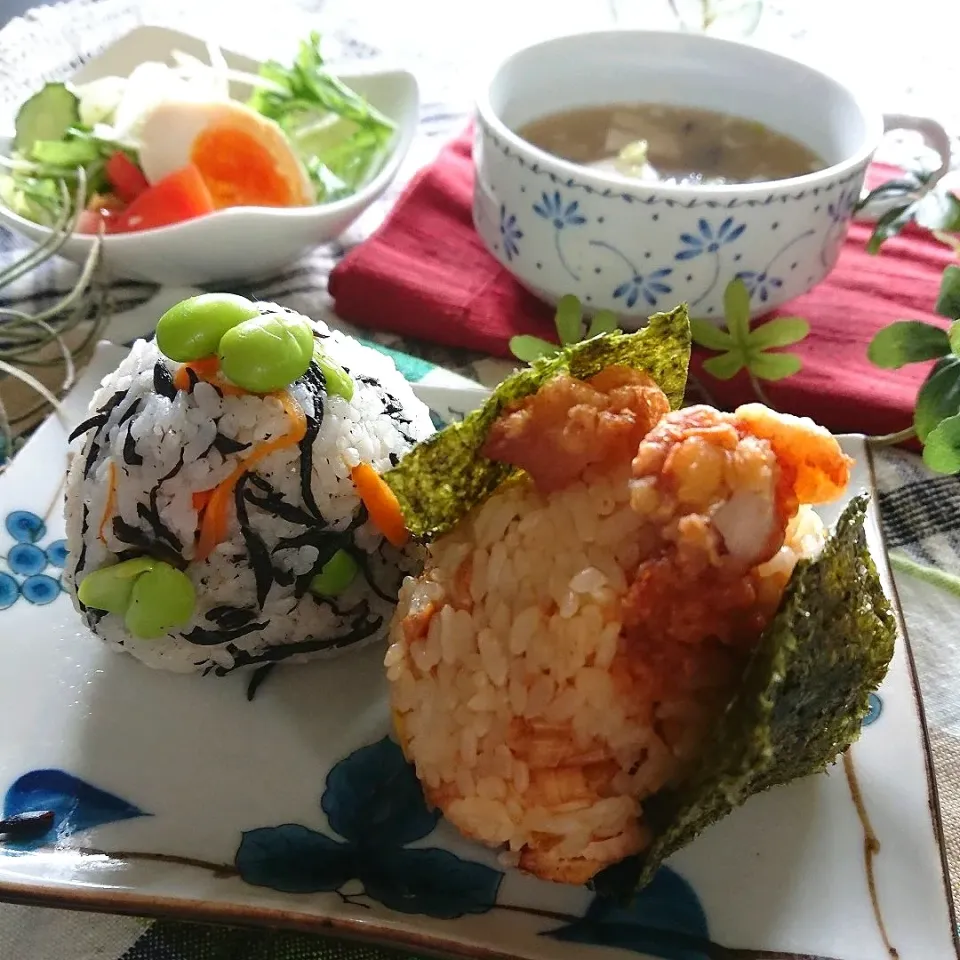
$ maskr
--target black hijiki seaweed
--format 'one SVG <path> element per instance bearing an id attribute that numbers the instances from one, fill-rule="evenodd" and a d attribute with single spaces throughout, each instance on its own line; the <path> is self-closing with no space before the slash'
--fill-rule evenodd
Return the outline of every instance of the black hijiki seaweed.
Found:
<path id="1" fill-rule="evenodd" d="M 326 526 L 326 522 L 321 518 L 313 518 L 300 508 L 286 502 L 268 481 L 256 474 L 250 473 L 249 478 L 250 482 L 264 492 L 265 496 L 259 497 L 251 490 L 247 490 L 245 496 L 248 502 L 263 510 L 289 522 L 304 526 L 317 525 Z"/>
<path id="2" fill-rule="evenodd" d="M 98 413 L 83 421 L 71 432 L 68 438 L 68 442 L 71 442 L 94 427 L 100 427 L 105 424 L 110 414 Z"/>
<path id="3" fill-rule="evenodd" d="M 211 446 L 224 456 L 238 453 L 249 448 L 251 443 L 242 443 L 221 433 L 218 431 Z"/>
<path id="4" fill-rule="evenodd" d="M 122 455 L 125 464 L 129 466 L 141 466 L 144 461 L 142 456 L 137 452 L 136 443 L 132 435 L 132 422 L 129 423 L 124 441 Z"/>
<path id="5" fill-rule="evenodd" d="M 323 518 L 312 491 L 313 453 L 313 445 L 322 425 L 324 413 L 323 396 L 326 392 L 326 378 L 316 361 L 311 361 L 307 371 L 301 379 L 304 383 L 310 387 L 314 404 L 314 413 L 311 417 L 305 413 L 307 424 L 305 433 L 299 444 L 300 456 L 300 487 L 302 500 L 305 506 L 315 518 Z"/>
<path id="6" fill-rule="evenodd" d="M 83 569 L 85 563 L 87 548 L 86 538 L 89 528 L 89 509 L 87 505 L 83 503 L 81 518 L 81 529 L 80 533 L 81 545 L 74 570 L 73 575 L 74 581 L 77 581 Z M 77 601 L 81 612 L 86 611 L 86 607 L 78 597 Z"/>
<path id="7" fill-rule="evenodd" d="M 244 495 L 250 474 L 245 474 L 237 483 L 234 492 L 235 509 L 239 526 L 249 557 L 249 564 L 254 573 L 257 595 L 258 608 L 262 610 L 275 577 L 270 553 L 262 540 L 251 527 Z"/>
<path id="8" fill-rule="evenodd" d="M 369 617 L 369 605 L 364 601 L 356 607 L 361 611 L 351 624 L 349 630 L 340 636 L 272 646 L 257 654 L 253 654 L 241 650 L 231 651 L 234 656 L 234 665 L 229 668 L 217 665 L 212 669 L 216 676 L 224 676 L 232 670 L 260 663 L 275 663 L 295 654 L 316 652 L 338 649 L 352 645 L 370 636 L 383 625 L 383 616 Z"/>
<path id="9" fill-rule="evenodd" d="M 90 444 L 84 464 L 83 471 L 83 480 L 88 479 L 91 471 L 99 458 L 101 450 L 100 445 L 95 436 L 91 439 Z"/>
<path id="10" fill-rule="evenodd" d="M 256 617 L 256 611 L 248 607 L 238 607 L 230 605 L 220 605 L 207 611 L 204 618 L 214 623 L 222 630 L 234 630 L 244 626 Z"/>
<path id="11" fill-rule="evenodd" d="M 68 442 L 71 442 L 94 427 L 101 428 L 105 425 L 114 409 L 127 395 L 127 391 L 117 391 L 92 415 L 75 427 L 68 437 Z"/>
<path id="12" fill-rule="evenodd" d="M 157 505 L 157 494 L 159 486 L 151 489 L 149 506 L 142 503 L 137 503 L 137 515 L 149 524 L 158 540 L 166 541 L 172 549 L 178 552 L 182 551 L 182 542 L 163 522 L 160 517 Z"/>
<path id="13" fill-rule="evenodd" d="M 173 377 L 169 369 L 163 360 L 158 360 L 154 366 L 153 379 L 153 384 L 155 392 L 159 395 L 163 396 L 172 401 L 176 398 L 177 390 L 174 384 Z"/>
<path id="14" fill-rule="evenodd" d="M 158 480 L 157 486 L 159 486 L 176 476 L 184 466 L 184 449 L 181 447 L 177 464 L 166 474 Z"/>
<path id="15" fill-rule="evenodd" d="M 185 640 L 197 646 L 209 646 L 218 645 L 244 636 L 266 628 L 269 623 L 256 621 L 239 628 L 228 630 L 205 629 L 200 627 L 196 627 L 188 633 L 182 635 Z"/>
<path id="16" fill-rule="evenodd" d="M 338 550 L 343 549 L 352 553 L 355 548 L 352 533 L 367 520 L 368 514 L 365 506 L 361 504 L 359 509 L 345 529 L 338 531 L 314 527 L 310 527 L 302 533 L 292 537 L 279 539 L 272 552 L 284 549 L 293 549 L 311 545 L 317 549 L 318 555 L 309 570 L 295 578 L 294 596 L 299 600 L 306 594 L 313 579 Z M 379 593 L 375 585 L 371 584 L 374 590 Z"/>
<path id="17" fill-rule="evenodd" d="M 274 663 L 269 663 L 254 670 L 247 688 L 246 697 L 248 702 L 252 702 L 259 688 L 265 680 L 278 664 Z"/>
<path id="18" fill-rule="evenodd" d="M 120 517 L 115 517 L 112 522 L 112 530 L 115 538 L 135 549 L 121 552 L 117 554 L 119 560 L 146 555 L 168 563 L 180 570 L 186 569 L 188 564 L 181 555 L 166 544 L 153 540 L 142 530 L 129 524 Z"/>
<path id="19" fill-rule="evenodd" d="M 120 417 L 117 423 L 117 427 L 121 426 L 132 418 L 140 409 L 142 402 L 141 398 L 137 398 L 124 412 Z"/>
<path id="20" fill-rule="evenodd" d="M 378 585 L 373 577 L 369 562 L 369 556 L 363 551 L 353 546 L 345 548 L 356 563 L 370 587 L 378 597 L 392 606 L 396 606 L 397 602 L 396 592 L 392 595 L 387 593 Z"/>

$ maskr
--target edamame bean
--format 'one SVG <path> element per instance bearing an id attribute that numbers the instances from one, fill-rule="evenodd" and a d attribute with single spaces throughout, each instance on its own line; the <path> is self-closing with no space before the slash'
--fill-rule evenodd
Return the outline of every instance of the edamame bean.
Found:
<path id="1" fill-rule="evenodd" d="M 178 362 L 188 362 L 215 354 L 221 339 L 225 332 L 240 323 L 258 316 L 257 306 L 246 298 L 233 294 L 211 293 L 196 296 L 182 301 L 171 308 L 159 319 L 156 330 L 157 345 L 163 354 Z"/>
<path id="2" fill-rule="evenodd" d="M 306 372 L 313 354 L 313 335 L 309 324 L 303 318 L 282 314 L 275 314 L 249 319 L 228 330 L 220 340 L 218 351 L 222 373 L 237 386 L 255 393 L 268 393 L 287 387 Z"/>
<path id="3" fill-rule="evenodd" d="M 158 562 L 149 557 L 138 557 L 96 570 L 86 575 L 79 585 L 77 593 L 79 599 L 85 606 L 117 615 L 124 615 L 129 605 L 132 592 L 136 579 L 154 567 Z"/>
<path id="4" fill-rule="evenodd" d="M 324 354 L 319 344 L 315 347 L 313 358 L 323 373 L 326 386 L 326 392 L 330 395 L 339 395 L 349 402 L 353 398 L 355 386 L 353 381 L 343 368 Z"/>
<path id="5" fill-rule="evenodd" d="M 331 597 L 343 592 L 355 578 L 359 570 L 357 563 L 349 553 L 341 549 L 337 551 L 312 580 L 310 586 L 310 591 L 318 595 Z"/>
<path id="6" fill-rule="evenodd" d="M 125 615 L 125 624 L 128 631 L 137 638 L 150 639 L 161 636 L 169 630 L 186 622 L 192 615 L 195 603 L 195 592 L 192 582 L 185 573 L 166 563 L 157 562 L 154 567 L 136 579 Z"/>

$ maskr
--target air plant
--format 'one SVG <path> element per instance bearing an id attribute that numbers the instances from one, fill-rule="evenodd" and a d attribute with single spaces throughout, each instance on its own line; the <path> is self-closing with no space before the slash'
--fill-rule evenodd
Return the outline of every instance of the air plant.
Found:
<path id="1" fill-rule="evenodd" d="M 31 420 L 48 408 L 60 412 L 60 397 L 75 383 L 75 359 L 99 336 L 107 316 L 103 301 L 107 285 L 98 282 L 96 275 L 101 264 L 102 234 L 94 238 L 88 255 L 72 288 L 53 305 L 36 313 L 30 313 L 10 307 L 0 307 L 0 373 L 23 382 L 39 396 L 39 402 L 11 418 L 0 397 L 0 473 L 8 464 L 18 435 Z M 72 194 L 66 182 L 60 180 L 61 212 L 46 240 L 0 271 L 0 295 L 59 253 L 73 233 L 84 204 L 86 177 L 81 168 Z M 59 386 L 51 389 L 28 369 L 56 366 L 63 368 Z M 69 346 L 65 336 L 89 320 L 89 327 L 79 344 Z M 42 356 L 42 352 L 52 343 L 56 344 L 61 355 L 55 359 Z M 92 290 L 94 298 L 93 310 L 88 295 Z"/>

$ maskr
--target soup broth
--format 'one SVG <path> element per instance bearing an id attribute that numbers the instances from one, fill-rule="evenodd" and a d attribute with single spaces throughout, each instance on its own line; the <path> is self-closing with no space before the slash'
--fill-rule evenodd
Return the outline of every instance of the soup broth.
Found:
<path id="1" fill-rule="evenodd" d="M 517 130 L 519 136 L 548 153 L 582 165 L 639 179 L 676 184 L 723 184 L 779 180 L 817 171 L 827 165 L 807 146 L 756 121 L 708 110 L 657 104 L 639 103 L 596 106 L 560 112 L 534 120 Z"/>

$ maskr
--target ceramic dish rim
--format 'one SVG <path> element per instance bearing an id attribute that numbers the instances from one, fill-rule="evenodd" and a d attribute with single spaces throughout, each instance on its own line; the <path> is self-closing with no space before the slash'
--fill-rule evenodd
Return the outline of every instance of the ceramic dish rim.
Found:
<path id="1" fill-rule="evenodd" d="M 516 960 L 515 956 L 497 948 L 429 931 L 420 931 L 386 923 L 379 919 L 369 920 L 246 903 L 152 895 L 106 887 L 43 886 L 0 879 L 0 902 L 22 905 L 232 926 L 277 929 L 308 933 L 334 934 L 348 939 L 391 947 L 415 949 L 431 955 L 461 958 L 465 960 Z M 940 858 L 940 870 L 951 928 L 951 940 L 956 958 L 960 960 L 960 931 L 958 927 L 931 744 L 915 661 L 895 580 L 889 565 L 887 545 L 878 516 L 876 522 L 896 621 L 905 649 L 911 690 L 919 721 L 930 819 Z M 861 434 L 846 434 L 862 442 L 874 504 L 877 487 L 874 459 L 870 448 Z M 29 443 L 17 456 L 29 452 Z"/>
<path id="2" fill-rule="evenodd" d="M 130 242 L 143 242 L 146 237 L 168 238 L 173 231 L 180 230 L 189 223 L 189 230 L 200 233 L 202 224 L 215 224 L 211 229 L 220 229 L 220 225 L 226 223 L 235 228 L 244 228 L 243 219 L 285 221 L 333 218 L 350 212 L 356 207 L 368 206 L 395 176 L 409 151 L 415 129 L 395 120 L 394 145 L 379 172 L 352 195 L 332 202 L 285 208 L 249 206 L 222 209 L 188 220 L 127 234 L 103 235 L 101 242 L 105 250 Z M 420 88 L 414 73 L 380 57 L 369 60 L 334 64 L 336 77 L 346 81 L 371 78 L 380 79 L 394 77 L 410 85 L 414 107 L 419 112 Z M 0 202 L 0 218 L 7 226 L 41 243 L 53 236 L 53 228 L 27 219 Z M 68 80 L 72 80 L 80 71 L 88 69 L 113 47 L 142 31 L 158 31 L 202 42 L 202 38 L 175 29 L 141 24 L 116 39 L 114 43 L 73 73 Z M 0 151 L 7 152 L 12 148 L 14 136 L 10 130 L 0 131 Z M 221 48 L 222 54 L 260 65 L 263 61 L 231 49 Z M 69 234 L 72 241 L 92 245 L 95 236 L 74 233 Z"/>
<path id="3" fill-rule="evenodd" d="M 852 89 L 830 74 L 801 61 L 744 43 L 717 37 L 638 28 L 634 29 L 585 31 L 560 35 L 516 48 L 499 60 L 495 67 L 487 70 L 476 98 L 476 111 L 482 126 L 498 137 L 515 152 L 525 154 L 563 179 L 576 178 L 598 191 L 607 190 L 644 197 L 652 193 L 680 202 L 696 199 L 726 201 L 736 196 L 752 198 L 815 186 L 822 182 L 843 179 L 869 163 L 883 135 L 883 116 L 860 91 Z M 513 58 L 533 49 L 575 39 L 598 40 L 602 37 L 619 37 L 625 34 L 675 43 L 680 35 L 686 41 L 740 50 L 744 56 L 794 65 L 836 86 L 848 95 L 862 116 L 866 129 L 863 143 L 857 150 L 838 162 L 813 172 L 783 179 L 705 186 L 697 184 L 681 184 L 671 185 L 633 180 L 615 173 L 601 172 L 563 158 L 537 147 L 519 135 L 501 120 L 491 101 L 490 92 L 496 80 Z"/>

